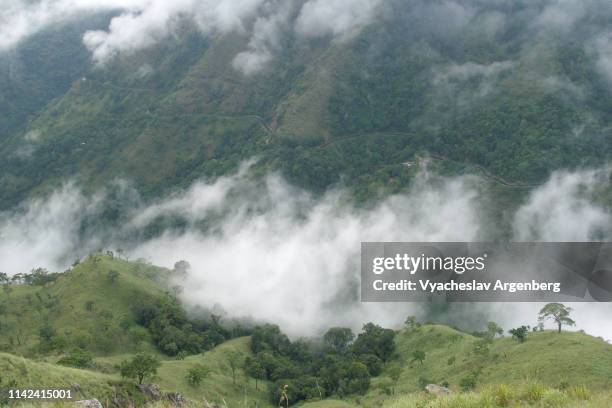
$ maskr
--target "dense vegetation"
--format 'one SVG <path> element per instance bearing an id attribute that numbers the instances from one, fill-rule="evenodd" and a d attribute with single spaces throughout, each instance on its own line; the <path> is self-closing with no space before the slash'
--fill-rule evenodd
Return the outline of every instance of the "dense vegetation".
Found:
<path id="1" fill-rule="evenodd" d="M 29 40 L 12 56 L 2 57 L 6 66 L 20 66 L 32 89 L 40 90 L 40 97 L 17 92 L 32 103 L 29 107 L 13 96 L 15 81 L 0 86 L 0 117 L 5 118 L 0 143 L 0 208 L 9 208 L 34 192 L 44 191 L 75 175 L 88 188 L 95 189 L 118 177 L 131 180 L 146 198 L 157 197 L 165 190 L 184 187 L 202 176 L 215 177 L 233 170 L 245 159 L 259 157 L 259 173 L 278 168 L 294 183 L 318 192 L 342 182 L 352 186 L 360 201 L 403 189 L 410 181 L 422 156 L 432 154 L 453 173 L 481 169 L 512 184 L 533 185 L 543 181 L 554 169 L 601 165 L 611 158 L 610 115 L 611 88 L 597 68 L 597 56 L 588 46 L 594 31 L 605 28 L 609 22 L 604 15 L 566 33 L 529 26 L 529 17 L 540 9 L 532 2 L 519 2 L 514 6 L 484 2 L 470 24 L 450 26 L 436 33 L 430 26 L 445 26 L 433 2 L 416 8 L 401 7 L 348 42 L 336 44 L 320 41 L 304 44 L 291 37 L 284 40 L 283 49 L 268 70 L 249 78 L 229 68 L 236 50 L 243 49 L 245 39 L 231 36 L 205 38 L 187 24 L 173 37 L 147 49 L 115 59 L 104 69 L 91 68 L 76 34 L 107 20 L 103 15 L 74 27 L 68 26 Z M 484 35 L 486 15 L 504 14 L 506 22 L 492 35 Z M 54 58 L 42 58 L 40 48 L 54 48 Z"/>
<path id="2" fill-rule="evenodd" d="M 254 356 L 244 363 L 254 378 L 271 380 L 271 403 L 285 399 L 290 404 L 303 400 L 328 397 L 333 395 L 346 396 L 366 393 L 370 383 L 370 377 L 379 375 L 384 363 L 392 357 L 395 347 L 394 340 L 395 332 L 369 322 L 353 342 L 354 335 L 349 328 L 332 328 L 324 334 L 322 344 L 318 350 L 312 350 L 308 343 L 300 340 L 292 342 L 275 325 L 257 326 L 251 336 L 251 346 Z M 283 393 L 286 386 L 288 391 Z"/>

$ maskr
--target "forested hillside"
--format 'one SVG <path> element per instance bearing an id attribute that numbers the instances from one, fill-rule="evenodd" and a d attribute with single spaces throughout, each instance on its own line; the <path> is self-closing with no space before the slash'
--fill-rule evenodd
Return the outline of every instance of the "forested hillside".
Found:
<path id="1" fill-rule="evenodd" d="M 248 36 L 237 33 L 205 36 L 187 20 L 173 36 L 133 52 L 120 54 L 102 66 L 89 59 L 78 34 L 97 27 L 109 19 L 99 15 L 28 38 L 15 51 L 1 55 L 6 74 L 1 94 L 1 202 L 4 209 L 33 193 L 74 176 L 92 189 L 118 177 L 133 180 L 144 195 L 151 198 L 169 189 L 185 186 L 201 176 L 214 177 L 232 171 L 241 161 L 257 156 L 263 169 L 280 169 L 290 181 L 319 192 L 343 180 L 357 191 L 362 200 L 382 192 L 397 192 L 410 181 L 417 158 L 432 154 L 454 172 L 473 171 L 475 165 L 510 184 L 530 186 L 543 181 L 554 169 L 601 165 L 611 158 L 610 114 L 611 86 L 604 71 L 607 49 L 600 36 L 612 19 L 606 8 L 597 16 L 591 6 L 565 29 L 545 20 L 549 2 L 459 2 L 456 7 L 444 2 L 395 2 L 386 5 L 390 10 L 355 35 L 342 41 L 304 40 L 293 34 L 284 37 L 272 62 L 258 72 L 246 74 L 232 67 L 235 56 L 249 44 Z M 53 50 L 46 59 L 43 49 Z M 559 13 L 572 14 L 561 7 Z"/>

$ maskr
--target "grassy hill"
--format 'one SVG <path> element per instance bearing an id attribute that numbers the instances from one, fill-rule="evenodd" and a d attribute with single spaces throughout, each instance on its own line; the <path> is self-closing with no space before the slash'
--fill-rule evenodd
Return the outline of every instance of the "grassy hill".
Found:
<path id="1" fill-rule="evenodd" d="M 72 347 L 83 347 L 97 353 L 107 354 L 117 350 L 132 350 L 142 342 L 147 343 L 147 332 L 135 326 L 133 308 L 134 300 L 144 296 L 162 298 L 169 289 L 166 284 L 170 271 L 140 262 L 129 262 L 114 257 L 94 255 L 44 285 L 13 285 L 0 293 L 1 315 L 0 347 L 4 350 L 28 355 L 37 354 L 41 329 L 46 326 L 56 335 L 59 349 L 68 349 Z"/>
<path id="2" fill-rule="evenodd" d="M 373 380 L 370 391 L 359 401 L 367 406 L 378 406 L 398 395 L 414 395 L 398 402 L 397 407 L 411 407 L 428 399 L 421 395 L 425 384 L 446 384 L 454 393 L 462 393 L 462 380 L 475 376 L 474 388 L 487 394 L 494 387 L 501 385 L 512 390 L 520 390 L 531 385 L 556 392 L 573 387 L 584 387 L 596 395 L 608 390 L 612 384 L 612 346 L 601 339 L 577 332 L 564 332 L 560 334 L 550 331 L 529 333 L 527 340 L 522 344 L 509 337 L 495 339 L 485 350 L 476 348 L 484 343 L 481 339 L 446 326 L 436 325 L 425 325 L 416 330 L 401 330 L 396 337 L 398 357 L 387 366 L 380 377 Z M 416 350 L 424 351 L 426 356 L 422 364 L 414 360 L 412 353 Z M 456 401 L 439 407 L 463 407 L 460 402 L 461 396 Z M 399 366 L 397 377 L 392 378 L 391 371 Z M 518 394 L 524 391 L 512 391 Z"/>
<path id="3" fill-rule="evenodd" d="M 178 360 L 164 358 L 153 381 L 162 391 L 182 393 L 188 400 L 202 403 L 205 399 L 211 403 L 222 404 L 224 400 L 229 406 L 242 406 L 246 403 L 250 406 L 256 405 L 262 407 L 269 406 L 266 382 L 261 380 L 256 391 L 254 380 L 247 378 L 240 368 L 237 373 L 235 385 L 227 359 L 229 353 L 236 352 L 245 357 L 251 354 L 248 344 L 249 338 L 240 338 L 227 342 L 208 352 Z M 102 373 L 97 371 L 71 368 L 49 363 L 36 361 L 0 352 L 0 389 L 10 386 L 12 388 L 51 388 L 72 389 L 78 399 L 96 398 L 104 402 L 110 399 L 117 393 L 134 397 L 141 401 L 145 401 L 133 384 L 123 381 L 115 370 L 109 373 Z M 185 379 L 188 370 L 199 364 L 210 369 L 210 373 L 199 386 L 190 386 Z M 130 357 L 129 353 L 115 356 L 97 358 L 96 362 L 104 366 L 117 364 L 121 361 Z M 74 389 L 75 384 L 79 385 L 80 392 Z"/>
<path id="4" fill-rule="evenodd" d="M 560 334 L 551 331 L 533 332 L 528 335 L 527 341 L 520 343 L 509 337 L 497 339 L 488 347 L 488 351 L 480 352 L 475 349 L 478 344 L 482 344 L 480 339 L 445 326 L 425 325 L 416 332 L 404 330 L 397 337 L 398 350 L 401 356 L 403 369 L 399 382 L 398 392 L 408 392 L 420 389 L 419 382 L 420 377 L 434 383 L 448 382 L 452 388 L 457 389 L 461 379 L 475 370 L 480 369 L 477 383 L 482 385 L 502 383 L 519 383 L 527 381 L 536 381 L 555 388 L 565 381 L 573 385 L 584 385 L 594 390 L 608 389 L 612 384 L 612 346 L 604 341 L 579 332 L 564 332 Z M 427 354 L 423 364 L 412 362 L 411 353 L 415 350 L 422 350 Z"/>
<path id="5" fill-rule="evenodd" d="M 140 296 L 162 300 L 170 297 L 170 277 L 174 272 L 136 261 L 129 262 L 109 255 L 93 255 L 61 275 L 44 274 L 45 284 L 14 284 L 0 293 L 2 307 L 0 340 L 4 353 L 0 353 L 0 388 L 11 386 L 32 386 L 69 387 L 79 383 L 81 397 L 111 398 L 115 394 L 144 403 L 145 398 L 133 382 L 120 378 L 118 365 L 143 350 L 155 355 L 161 364 L 153 381 L 163 392 L 179 392 L 195 404 L 206 401 L 235 406 L 269 406 L 270 384 L 260 380 L 256 390 L 254 379 L 248 377 L 240 366 L 232 373 L 230 357 L 236 354 L 240 361 L 252 355 L 249 336 L 231 339 L 209 350 L 194 354 L 173 356 L 164 354 L 149 329 L 138 324 L 133 305 Z M 609 390 L 612 385 L 612 345 L 584 333 L 541 331 L 529 333 L 524 343 L 506 336 L 489 341 L 443 325 L 425 324 L 416 328 L 399 330 L 395 336 L 396 354 L 383 366 L 381 375 L 371 378 L 371 385 L 365 394 L 301 403 L 306 408 L 347 408 L 352 406 L 401 408 L 422 406 L 431 408 L 520 406 L 524 403 L 537 407 L 606 407 L 610 400 Z M 83 369 L 63 367 L 57 363 L 77 347 L 87 350 L 93 355 L 93 364 Z M 425 395 L 422 388 L 430 383 L 447 385 L 454 393 L 450 398 L 439 398 Z M 190 369 L 202 365 L 210 370 L 199 386 L 191 386 L 185 377 Z M 46 327 L 53 330 L 51 340 L 44 340 Z M 421 363 L 414 358 L 417 351 L 425 353 Z"/>

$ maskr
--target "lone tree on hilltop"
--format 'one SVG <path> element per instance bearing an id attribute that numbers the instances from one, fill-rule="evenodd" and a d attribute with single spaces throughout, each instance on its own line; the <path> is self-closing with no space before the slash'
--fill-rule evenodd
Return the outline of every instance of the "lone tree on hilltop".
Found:
<path id="1" fill-rule="evenodd" d="M 542 308 L 539 313 L 539 321 L 542 322 L 545 320 L 553 320 L 557 324 L 558 328 L 558 333 L 561 333 L 562 325 L 573 326 L 575 325 L 575 321 L 569 317 L 570 313 L 572 310 L 571 308 L 559 303 L 549 303 Z"/>

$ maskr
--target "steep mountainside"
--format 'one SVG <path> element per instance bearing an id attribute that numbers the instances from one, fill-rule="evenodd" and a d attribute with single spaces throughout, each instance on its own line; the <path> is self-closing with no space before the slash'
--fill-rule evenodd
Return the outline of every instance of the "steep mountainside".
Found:
<path id="1" fill-rule="evenodd" d="M 232 67 L 235 56 L 249 45 L 249 36 L 241 32 L 205 36 L 188 21 L 171 37 L 134 52 L 121 54 L 102 67 L 89 61 L 78 34 L 108 21 L 108 16 L 100 16 L 28 39 L 11 55 L 1 57 L 6 75 L 0 85 L 0 208 L 8 208 L 27 196 L 73 177 L 92 189 L 118 177 L 133 180 L 145 196 L 152 197 L 168 189 L 187 185 L 196 178 L 224 174 L 246 159 L 257 156 L 263 169 L 280 169 L 292 182 L 319 192 L 342 180 L 352 185 L 362 199 L 381 191 L 398 191 L 409 181 L 415 170 L 404 164 L 429 153 L 455 172 L 479 167 L 506 183 L 530 186 L 541 182 L 553 169 L 600 165 L 611 158 L 611 86 L 602 67 L 608 49 L 597 40 L 611 20 L 609 13 L 576 15 L 572 26 L 562 29 L 551 23 L 535 23 L 546 11 L 546 1 L 533 2 L 458 2 L 468 13 L 442 2 L 389 2 L 390 10 L 355 36 L 343 40 L 301 39 L 294 35 L 284 36 L 272 61 L 260 71 L 247 76 Z M 53 58 L 43 58 L 48 47 L 54 47 Z"/>

